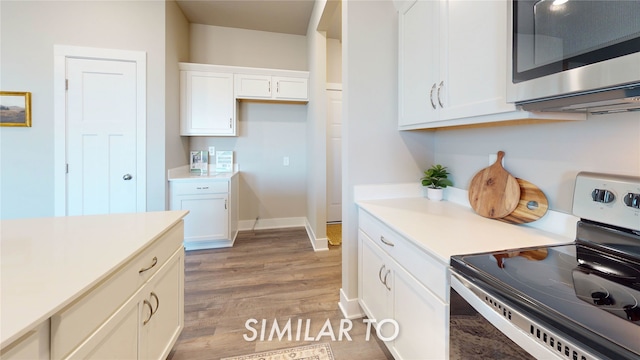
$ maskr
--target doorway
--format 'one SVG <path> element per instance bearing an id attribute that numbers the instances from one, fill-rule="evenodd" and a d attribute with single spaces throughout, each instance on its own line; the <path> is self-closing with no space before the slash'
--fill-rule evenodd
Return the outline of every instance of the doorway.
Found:
<path id="1" fill-rule="evenodd" d="M 142 52 L 61 46 L 55 46 L 54 60 L 55 152 L 55 215 L 84 215 L 146 211 L 146 54 Z"/>

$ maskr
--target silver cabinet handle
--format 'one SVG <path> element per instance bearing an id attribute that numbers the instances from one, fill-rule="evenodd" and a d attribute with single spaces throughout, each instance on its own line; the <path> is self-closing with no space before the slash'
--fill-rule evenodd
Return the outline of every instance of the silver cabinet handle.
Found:
<path id="1" fill-rule="evenodd" d="M 139 274 L 143 274 L 142 273 L 147 271 L 151 269 L 156 265 L 158 261 L 157 257 L 155 257 L 152 259 L 152 263 L 149 267 L 143 268 L 139 270 Z"/>
<path id="2" fill-rule="evenodd" d="M 444 84 L 444 83 L 442 80 L 441 82 L 438 86 L 437 94 L 438 102 L 441 108 L 443 108 L 444 107 L 441 99 L 441 90 Z"/>
<path id="3" fill-rule="evenodd" d="M 150 311 L 149 317 L 143 321 L 143 325 L 146 325 L 150 320 L 154 313 L 153 310 L 151 303 L 147 300 L 146 299 L 143 301 L 143 305 L 149 306 L 148 307 Z"/>
<path id="4" fill-rule="evenodd" d="M 385 269 L 386 265 L 382 265 L 379 271 L 379 278 L 380 282 L 384 283 L 383 279 L 382 278 L 382 271 Z"/>
<path id="5" fill-rule="evenodd" d="M 152 315 L 156 313 L 158 311 L 159 305 L 159 299 L 157 295 L 153 292 L 151 292 L 149 296 L 155 298 L 156 303 L 156 307 L 155 310 L 152 311 Z"/>
<path id="6" fill-rule="evenodd" d="M 127 181 L 132 179 L 132 175 L 130 174 L 126 174 L 124 175 L 123 176 L 123 180 Z"/>
<path id="7" fill-rule="evenodd" d="M 229 209 L 228 208 L 228 202 L 227 204 L 228 200 L 225 199 L 225 210 Z"/>
<path id="8" fill-rule="evenodd" d="M 392 270 L 388 270 L 385 274 L 383 283 L 389 292 L 390 290 L 391 292 L 391 287 L 388 285 L 387 280 L 388 277 L 391 271 Z"/>
<path id="9" fill-rule="evenodd" d="M 275 84 L 277 85 L 276 88 L 276 92 L 279 93 L 279 81 Z"/>
<path id="10" fill-rule="evenodd" d="M 380 238 L 381 242 L 388 246 L 392 246 L 391 247 L 395 246 L 394 243 L 390 242 L 383 237 L 385 236 L 380 236 Z"/>
<path id="11" fill-rule="evenodd" d="M 268 81 L 268 92 L 271 93 L 271 81 Z"/>
<path id="12" fill-rule="evenodd" d="M 430 101 L 433 109 L 436 109 L 436 105 L 433 99 L 433 94 L 436 88 L 436 84 L 434 83 L 431 89 L 430 94 Z"/>

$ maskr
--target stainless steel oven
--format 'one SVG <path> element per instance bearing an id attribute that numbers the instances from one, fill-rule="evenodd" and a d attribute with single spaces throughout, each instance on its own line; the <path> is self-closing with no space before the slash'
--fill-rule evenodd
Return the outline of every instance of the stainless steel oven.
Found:
<path id="1" fill-rule="evenodd" d="M 451 258 L 452 288 L 486 320 L 523 350 L 536 358 L 554 358 L 580 360 L 603 359 L 639 359 L 640 353 L 640 177 L 623 176 L 589 173 L 579 173 L 576 179 L 573 213 L 581 219 L 577 224 L 576 241 L 566 244 L 455 256 Z"/>
<path id="2" fill-rule="evenodd" d="M 527 110 L 576 111 L 606 112 L 636 110 L 640 107 L 640 1 L 564 0 L 510 0 L 509 5 L 509 48 L 508 101 L 521 105 Z"/>

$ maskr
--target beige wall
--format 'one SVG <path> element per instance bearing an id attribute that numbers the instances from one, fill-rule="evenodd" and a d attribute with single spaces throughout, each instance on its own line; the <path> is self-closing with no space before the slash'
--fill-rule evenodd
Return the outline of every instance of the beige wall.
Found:
<path id="1" fill-rule="evenodd" d="M 190 61 L 196 63 L 252 67 L 258 67 L 291 70 L 307 70 L 306 43 L 306 36 L 284 34 L 260 31 L 196 24 L 191 24 L 191 38 Z"/>
<path id="2" fill-rule="evenodd" d="M 239 202 L 240 220 L 271 219 L 278 219 L 296 217 L 304 217 L 306 213 L 306 152 L 305 148 L 306 124 L 306 105 L 253 102 L 240 102 L 238 125 L 238 137 L 191 137 L 191 150 L 208 150 L 208 146 L 215 146 L 217 151 L 234 150 L 234 160 L 241 168 Z M 285 155 L 289 157 L 290 166 L 282 166 Z"/>
<path id="3" fill-rule="evenodd" d="M 166 115 L 165 132 L 165 168 L 170 169 L 187 164 L 189 149 L 189 138 L 180 136 L 180 114 L 179 93 L 180 91 L 178 62 L 187 62 L 189 59 L 189 23 L 174 0 L 166 2 L 166 37 L 165 84 L 166 88 L 165 93 L 165 111 Z M 167 196 L 166 203 L 166 208 L 169 209 L 169 200 Z M 168 181 L 166 185 L 168 192 Z"/>
<path id="4" fill-rule="evenodd" d="M 327 39 L 327 77 L 327 83 L 342 83 L 342 45 L 340 41 L 336 39 Z"/>
<path id="5" fill-rule="evenodd" d="M 207 150 L 210 145 L 215 146 L 217 150 L 233 150 L 241 172 L 239 202 L 240 220 L 273 219 L 307 217 L 307 146 L 305 140 L 307 133 L 307 104 L 265 103 L 242 101 L 238 109 L 238 137 L 190 137 L 190 150 Z M 190 62 L 223 65 L 298 70 L 307 70 L 306 37 L 250 30 L 191 24 Z M 287 155 L 290 159 L 290 166 L 283 166 L 283 159 Z"/>
<path id="6" fill-rule="evenodd" d="M 54 152 L 53 53 L 54 45 L 64 45 L 142 51 L 147 53 L 147 186 L 147 210 L 165 210 L 165 52 L 165 1 L 0 1 L 0 30 L 1 62 L 0 86 L 3 90 L 32 91 L 33 128 L 0 128 L 0 170 L 1 174 L 0 195 L 1 199 L 0 218 L 54 216 Z"/>

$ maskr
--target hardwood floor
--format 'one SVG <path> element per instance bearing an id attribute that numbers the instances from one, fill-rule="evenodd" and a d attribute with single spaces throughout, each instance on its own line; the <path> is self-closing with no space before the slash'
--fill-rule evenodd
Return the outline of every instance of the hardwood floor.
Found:
<path id="1" fill-rule="evenodd" d="M 392 359 L 386 348 L 372 332 L 368 342 L 366 338 L 366 325 L 362 319 L 351 320 L 352 328 L 346 332 L 353 340 L 338 339 L 341 326 L 342 314 L 338 307 L 341 278 L 341 247 L 330 247 L 329 251 L 314 252 L 304 228 L 265 230 L 240 232 L 232 248 L 192 251 L 187 252 L 185 263 L 185 327 L 168 359 L 173 360 L 215 359 L 314 343 L 304 339 L 321 335 L 320 342 L 328 342 L 331 346 L 336 360 L 347 359 L 379 360 Z M 277 332 L 269 339 L 274 320 L 278 322 L 277 330 L 284 332 L 280 341 Z M 285 324 L 291 318 L 291 342 L 286 338 Z M 245 326 L 248 319 L 256 319 L 257 323 L 249 323 L 250 330 Z M 260 330 L 264 318 L 266 331 Z M 251 341 L 246 341 L 244 337 L 258 337 Z M 324 326 L 328 318 L 332 326 Z M 335 342 L 331 338 L 331 332 L 336 336 Z"/>

